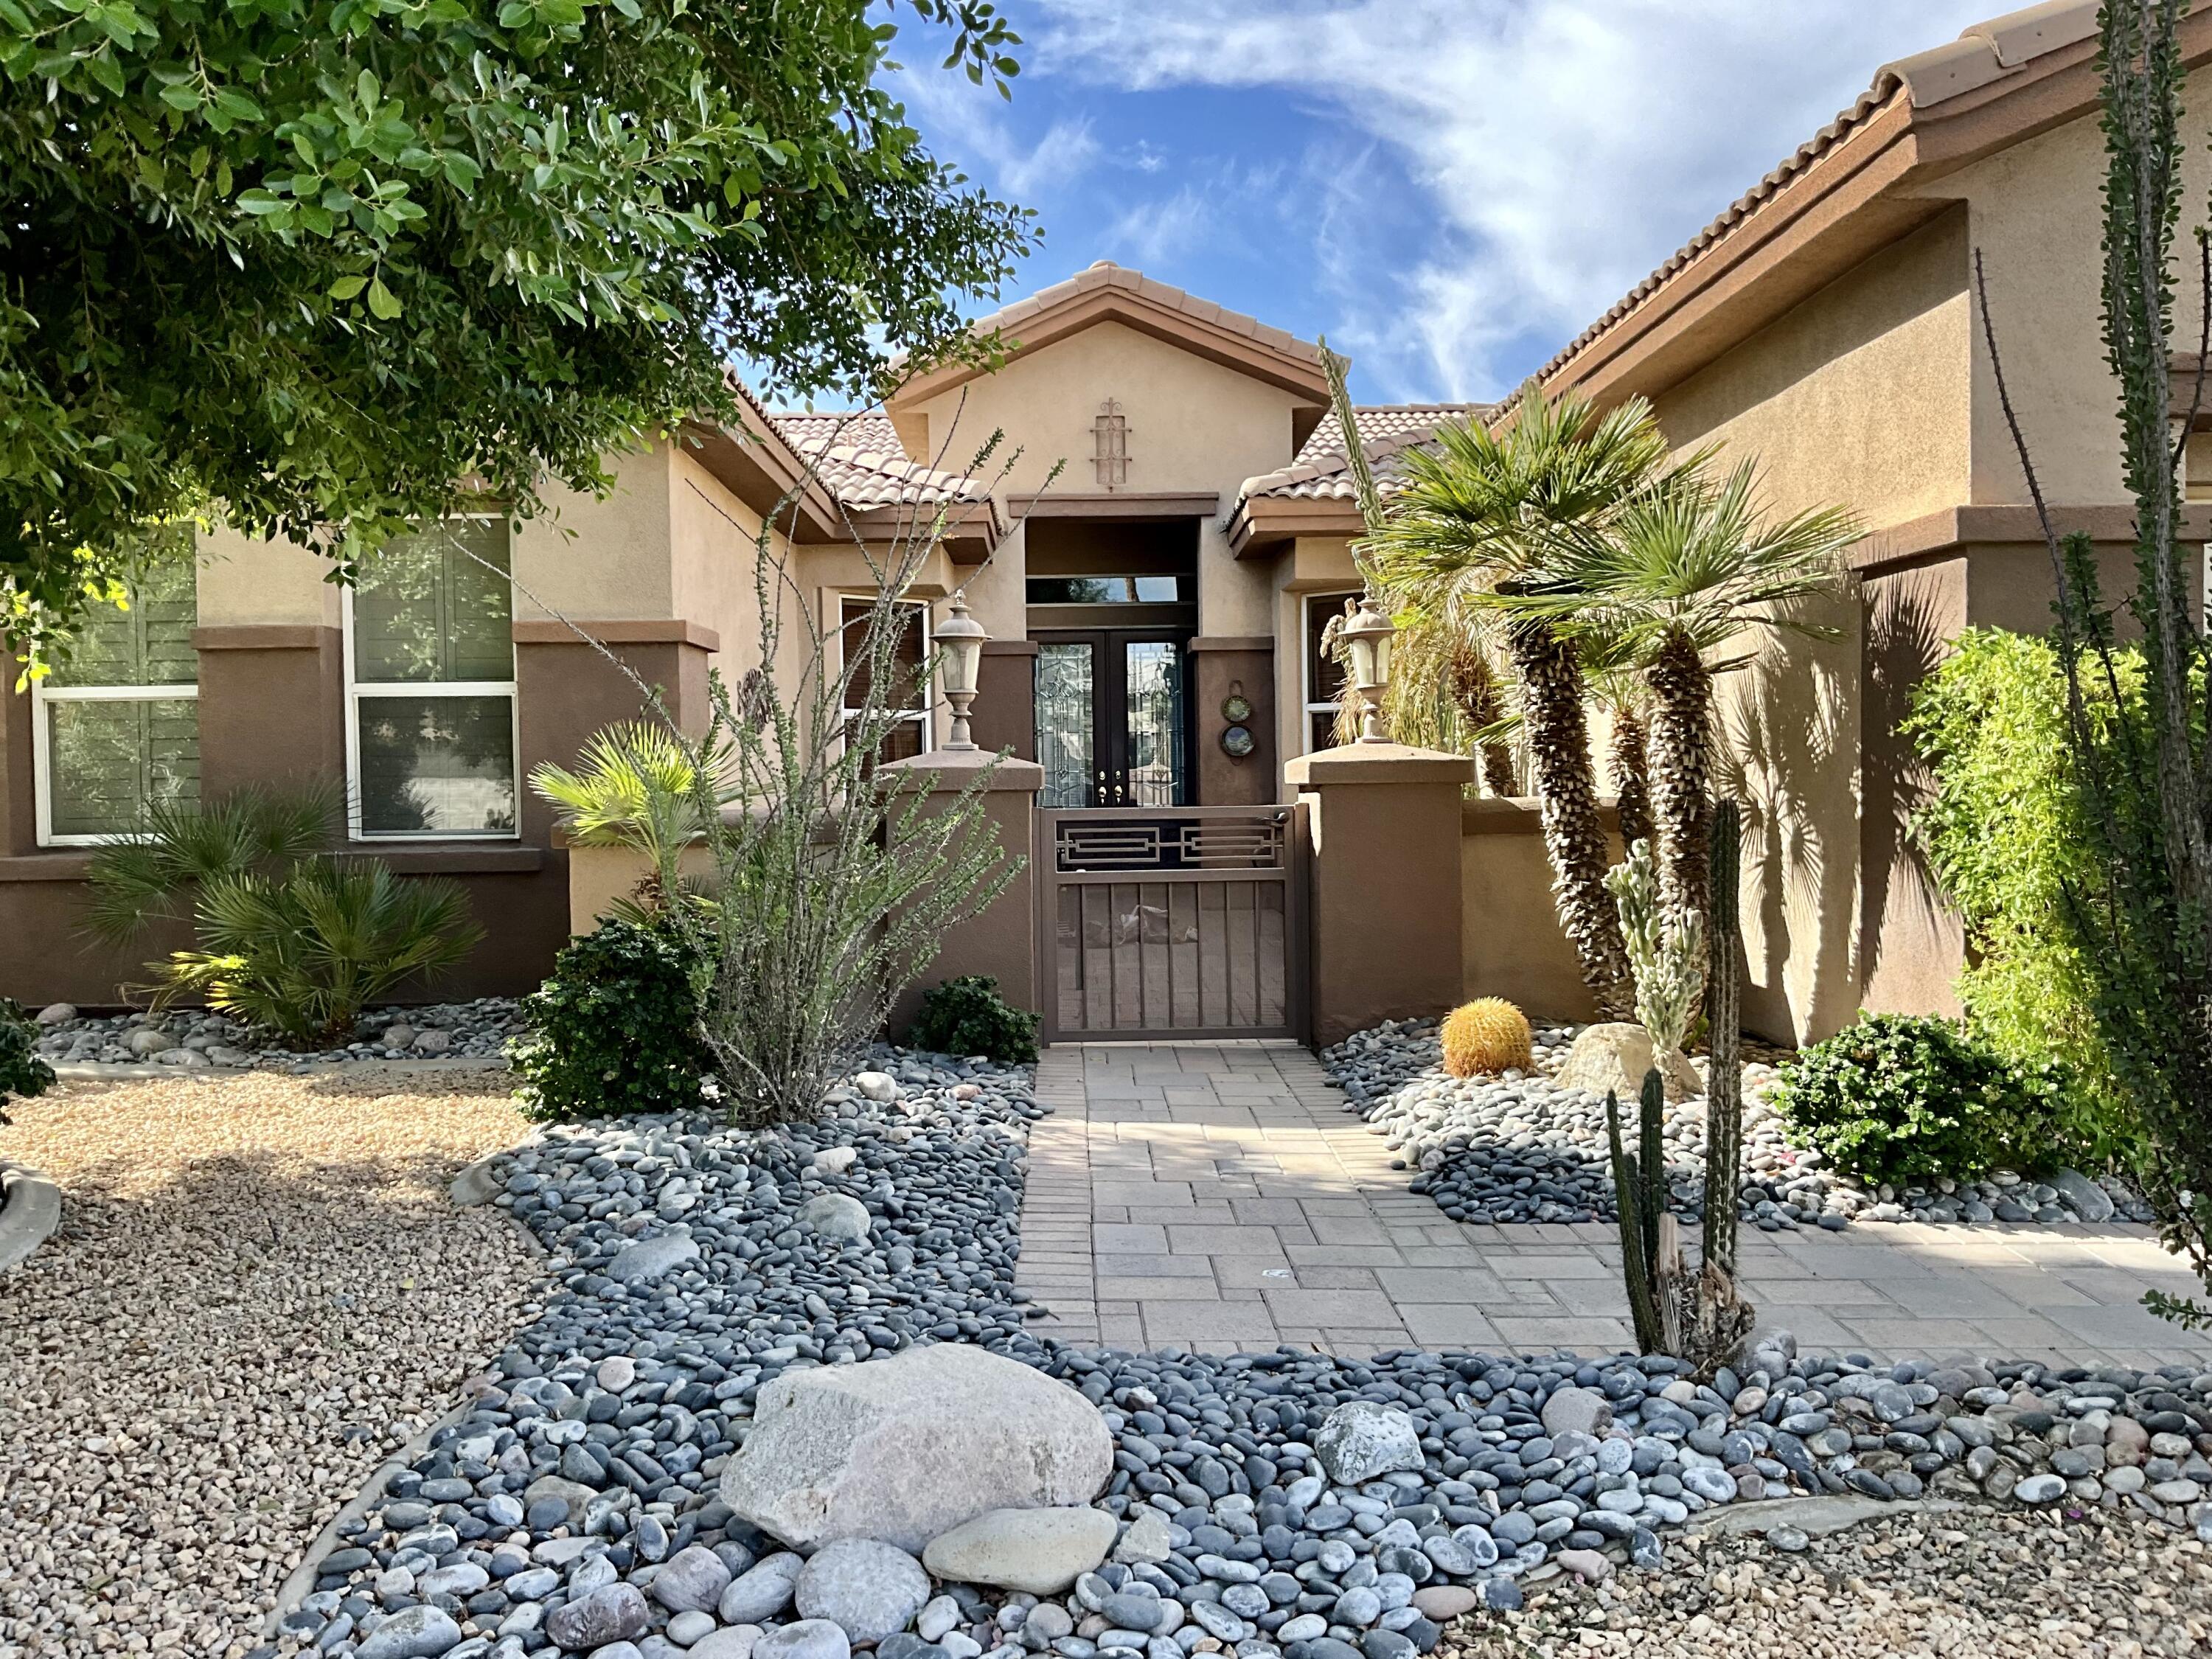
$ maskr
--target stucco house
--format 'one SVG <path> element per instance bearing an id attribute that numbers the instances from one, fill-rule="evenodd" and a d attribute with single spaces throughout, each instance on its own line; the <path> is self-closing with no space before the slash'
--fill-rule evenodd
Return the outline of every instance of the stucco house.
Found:
<path id="1" fill-rule="evenodd" d="M 1318 635 L 1356 584 L 1348 545 L 1359 526 L 1316 345 L 1103 260 L 982 320 L 1011 344 L 994 372 L 951 366 L 908 380 L 880 411 L 756 415 L 744 433 L 696 426 L 621 459 L 617 489 L 516 527 L 477 520 L 465 532 L 510 583 L 449 552 L 404 553 L 356 594 L 329 586 L 313 556 L 218 533 L 203 538 L 195 580 L 148 596 L 54 680 L 0 701 L 0 994 L 111 1004 L 143 951 L 118 960 L 81 945 L 75 929 L 88 843 L 129 830 L 144 799 L 311 775 L 345 781 L 352 837 L 401 868 L 454 875 L 495 927 L 455 989 L 513 992 L 536 981 L 568 928 L 565 854 L 521 778 L 637 705 L 635 690 L 555 617 L 579 622 L 699 721 L 709 666 L 739 674 L 757 660 L 752 544 L 778 500 L 810 622 L 831 633 L 870 579 L 860 550 L 919 508 L 948 507 L 953 531 L 910 590 L 921 634 L 958 587 L 988 631 L 975 736 L 1043 765 L 1045 807 L 1237 805 L 1289 799 L 1285 763 L 1326 744 L 1338 690 Z M 1965 624 L 2047 625 L 2051 578 L 1996 398 L 1973 264 L 1981 257 L 2008 378 L 2058 519 L 2121 551 L 2130 525 L 2098 323 L 2100 140 L 2091 0 L 2067 0 L 2001 17 L 1876 71 L 1869 90 L 1542 368 L 1547 387 L 1652 399 L 1671 439 L 1757 456 L 1777 508 L 1844 502 L 1869 526 L 1836 642 L 1775 641 L 1724 685 L 1724 732 L 1747 815 L 1747 1024 L 1779 1037 L 1822 1036 L 1868 1006 L 1946 1008 L 1961 945 L 1905 832 L 1917 783 L 1895 727 L 1911 687 Z M 1556 931 L 1528 805 L 1486 800 L 1467 811 L 1465 982 L 1571 1015 L 1582 995 Z M 1449 419 L 1511 420 L 1511 404 L 1417 406 L 1362 410 L 1362 433 L 1387 489 L 1395 458 Z M 2212 106 L 2212 12 L 2183 25 L 2193 107 Z M 967 460 L 994 430 L 1021 454 L 1004 478 L 965 476 Z M 944 709 L 921 700 L 910 721 L 915 752 L 943 739 Z M 2185 163 L 2192 214 L 2212 185 L 2212 158 L 2197 144 Z M 2190 445 L 2190 479 L 2212 497 L 2212 435 Z M 2180 337 L 2195 337 L 2197 295 L 2184 293 Z"/>

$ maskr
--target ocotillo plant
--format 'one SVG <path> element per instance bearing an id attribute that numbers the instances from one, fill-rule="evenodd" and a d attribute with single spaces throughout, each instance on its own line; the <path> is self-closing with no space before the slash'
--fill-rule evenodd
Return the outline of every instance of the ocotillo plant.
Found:
<path id="1" fill-rule="evenodd" d="M 1629 1152 L 1623 1144 L 1617 1095 L 1608 1090 L 1606 1111 L 1626 1283 L 1639 1349 L 1645 1352 L 1668 1352 L 1666 1309 L 1673 1295 L 1662 1255 L 1661 1218 L 1665 1212 L 1667 1193 L 1662 1133 L 1665 1086 L 1656 1066 L 1643 1079 L 1639 1105 L 1640 1152 Z"/>
<path id="2" fill-rule="evenodd" d="M 1738 1231 L 1742 1139 L 1739 881 L 1741 820 L 1739 804 L 1731 798 L 1716 803 L 1711 823 L 1707 929 L 1708 958 L 1705 1006 L 1709 1034 L 1706 1101 L 1706 1180 L 1702 1216 L 1703 1259 L 1734 1274 Z"/>

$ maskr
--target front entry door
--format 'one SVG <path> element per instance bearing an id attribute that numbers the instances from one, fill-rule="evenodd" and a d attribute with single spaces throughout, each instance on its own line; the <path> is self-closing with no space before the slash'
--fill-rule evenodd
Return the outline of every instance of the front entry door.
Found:
<path id="1" fill-rule="evenodd" d="M 1111 629 L 1040 633 L 1036 680 L 1036 754 L 1047 774 L 1040 805 L 1048 809 L 1179 805 L 1188 804 L 1186 724 L 1187 634 L 1163 630 Z"/>

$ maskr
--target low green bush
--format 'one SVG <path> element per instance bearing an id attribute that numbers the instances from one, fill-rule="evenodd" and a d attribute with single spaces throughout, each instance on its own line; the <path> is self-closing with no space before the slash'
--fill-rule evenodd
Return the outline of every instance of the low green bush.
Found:
<path id="1" fill-rule="evenodd" d="M 2093 1010 L 2087 968 L 2063 910 L 2065 890 L 2092 891 L 2092 837 L 2070 770 L 2063 678 L 2050 640 L 1990 628 L 1963 632 L 1951 657 L 1916 690 L 1911 714 L 1901 727 L 1928 767 L 1929 790 L 1912 823 L 1935 882 L 1964 921 L 1967 957 L 1954 985 L 1970 1030 L 2026 1073 L 2049 1076 L 2069 1157 L 2092 1167 L 2130 1161 L 2135 1139 Z M 2133 702 L 2142 694 L 2140 653 L 2123 651 L 2115 658 L 2121 694 Z M 2110 729 L 2112 694 L 2093 679 L 2087 685 L 2089 719 L 2100 732 Z"/>
<path id="2" fill-rule="evenodd" d="M 324 859 L 296 865 L 278 877 L 249 873 L 223 876 L 203 884 L 193 911 L 200 950 L 173 952 L 167 963 L 154 965 L 159 976 L 154 1006 L 198 999 L 219 1011 L 282 1033 L 296 1042 L 320 1045 L 344 1038 L 364 1008 L 412 981 L 439 973 L 461 962 L 483 938 L 459 884 L 439 878 L 400 877 L 376 860 Z"/>
<path id="3" fill-rule="evenodd" d="M 14 1000 L 0 997 L 0 1125 L 9 1121 L 4 1108 L 10 1098 L 32 1098 L 42 1093 L 56 1081 L 56 1072 L 35 1050 L 39 1028 Z"/>
<path id="4" fill-rule="evenodd" d="M 2050 1081 L 2025 1073 L 1950 1020 L 1928 1016 L 1863 1013 L 1854 1025 L 1806 1049 L 1783 1067 L 1768 1099 L 1783 1118 L 1838 1170 L 1869 1183 L 1910 1184 L 1944 1176 L 1971 1177 L 1996 1167 L 2034 1168 L 2051 1162 L 2056 1127 Z"/>
<path id="5" fill-rule="evenodd" d="M 700 1031 L 698 1006 L 710 970 L 697 946 L 672 919 L 635 921 L 612 916 L 562 950 L 550 976 L 523 1002 L 532 1035 L 514 1046 L 511 1058 L 522 1085 L 519 1092 L 527 1115 L 541 1120 L 568 1120 L 642 1112 L 664 1112 L 699 1104 L 702 1080 L 715 1066 Z"/>
<path id="6" fill-rule="evenodd" d="M 1035 1062 L 1039 1016 L 1011 1006 L 998 992 L 995 977 L 969 975 L 952 978 L 927 990 L 908 1040 L 913 1047 L 961 1057 L 981 1056 L 1006 1064 Z"/>

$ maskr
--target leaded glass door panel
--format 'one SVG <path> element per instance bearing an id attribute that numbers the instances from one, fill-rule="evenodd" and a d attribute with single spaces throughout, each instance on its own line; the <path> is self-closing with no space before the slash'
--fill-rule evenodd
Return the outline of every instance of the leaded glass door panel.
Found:
<path id="1" fill-rule="evenodd" d="M 1188 804 L 1185 635 L 1151 629 L 1042 632 L 1036 678 L 1036 754 L 1047 774 L 1040 805 L 1051 809 L 1179 805 Z"/>

